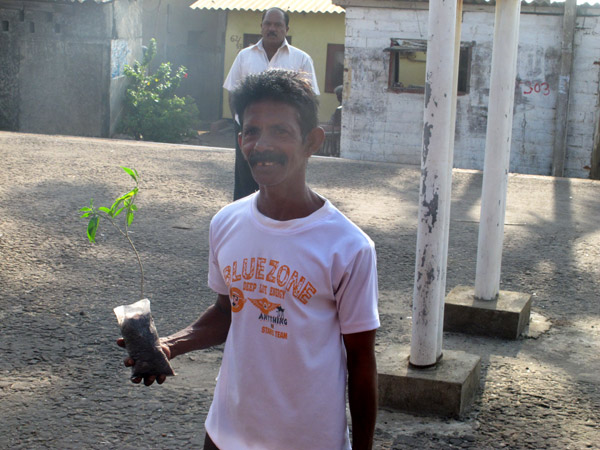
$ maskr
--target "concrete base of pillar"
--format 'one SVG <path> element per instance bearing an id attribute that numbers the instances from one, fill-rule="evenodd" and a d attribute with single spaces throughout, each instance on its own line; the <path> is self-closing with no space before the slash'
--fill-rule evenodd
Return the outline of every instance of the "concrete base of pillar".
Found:
<path id="1" fill-rule="evenodd" d="M 446 350 L 437 364 L 433 367 L 425 369 L 418 369 L 408 365 L 410 348 L 404 346 L 392 345 L 377 355 L 379 391 L 379 405 L 385 407 L 389 407 L 407 412 L 423 414 L 431 414 L 448 417 L 459 417 L 468 411 L 473 402 L 476 393 L 479 387 L 480 371 L 480 357 L 460 351 Z"/>
<path id="2" fill-rule="evenodd" d="M 492 301 L 480 300 L 475 299 L 474 288 L 466 286 L 456 286 L 447 296 L 445 300 L 444 325 L 444 331 L 481 335 L 509 339 L 517 339 L 525 329 L 529 322 L 532 299 L 532 295 L 517 292 L 505 291 L 500 291 L 497 299 Z"/>

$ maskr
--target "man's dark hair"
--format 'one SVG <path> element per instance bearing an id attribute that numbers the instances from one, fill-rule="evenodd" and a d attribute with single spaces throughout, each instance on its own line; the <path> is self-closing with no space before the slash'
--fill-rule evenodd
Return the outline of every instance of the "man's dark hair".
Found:
<path id="1" fill-rule="evenodd" d="M 310 131 L 318 126 L 318 100 L 307 78 L 308 74 L 289 70 L 275 69 L 247 76 L 232 93 L 232 101 L 235 111 L 239 114 L 240 121 L 243 127 L 243 116 L 247 107 L 256 103 L 267 100 L 288 104 L 296 109 L 299 115 L 299 122 L 303 139 L 307 136 Z"/>
<path id="2" fill-rule="evenodd" d="M 286 27 L 289 27 L 289 14 L 285 11 L 282 9 L 278 7 L 274 7 L 266 9 L 264 12 L 263 12 L 261 20 L 261 24 L 263 22 L 267 12 L 271 10 L 277 10 L 281 12 L 283 14 Z"/>

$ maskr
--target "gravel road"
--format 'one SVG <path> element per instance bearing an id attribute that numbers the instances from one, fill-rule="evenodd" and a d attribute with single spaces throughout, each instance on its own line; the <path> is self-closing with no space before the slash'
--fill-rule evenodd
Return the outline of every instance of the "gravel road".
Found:
<path id="1" fill-rule="evenodd" d="M 138 300 L 138 269 L 132 254 L 107 223 L 101 224 L 97 245 L 88 244 L 78 210 L 93 198 L 96 205 L 106 205 L 131 186 L 120 165 L 137 168 L 142 178 L 139 210 L 131 232 L 145 264 L 147 291 L 159 333 L 168 334 L 188 324 L 214 300 L 214 294 L 206 287 L 209 218 L 231 199 L 234 155 L 231 149 L 0 132 L 0 395 L 0 449 L 199 449 L 203 436 L 203 422 L 210 402 L 222 351 L 219 347 L 172 360 L 177 375 L 161 386 L 147 387 L 130 384 L 128 369 L 122 366 L 123 350 L 113 344 L 119 333 L 112 308 Z M 600 181 L 532 176 L 510 175 L 501 289 L 533 294 L 532 322 L 525 336 L 513 342 L 445 332 L 444 347 L 482 356 L 481 388 L 472 408 L 462 419 L 445 419 L 382 409 L 377 422 L 376 449 L 580 449 L 600 447 Z M 309 163 L 309 182 L 367 232 L 377 244 L 382 326 L 378 334 L 378 351 L 392 344 L 409 344 L 416 235 L 416 214 L 420 172 L 417 167 L 316 157 Z M 458 170 L 454 172 L 447 288 L 474 283 L 482 173 Z"/>

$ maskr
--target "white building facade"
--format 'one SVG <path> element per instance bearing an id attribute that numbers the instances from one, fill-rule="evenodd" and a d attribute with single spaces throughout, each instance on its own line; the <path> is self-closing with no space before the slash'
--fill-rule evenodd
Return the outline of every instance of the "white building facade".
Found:
<path id="1" fill-rule="evenodd" d="M 521 13 L 511 152 L 510 172 L 551 175 L 558 92 L 568 86 L 569 108 L 567 119 L 567 144 L 563 174 L 568 177 L 589 178 L 594 152 L 598 152 L 598 140 L 600 69 L 600 7 L 580 6 L 577 13 L 573 46 L 573 65 L 570 78 L 560 77 L 563 34 L 563 4 L 522 3 Z M 409 52 L 406 45 L 427 43 L 428 3 L 420 1 L 407 2 L 388 0 L 341 0 L 334 2 L 346 8 L 345 68 L 341 147 L 341 156 L 345 158 L 407 164 L 420 164 L 422 143 L 424 96 L 423 89 L 407 87 L 398 79 L 397 72 L 407 60 L 406 55 L 418 58 L 419 53 Z M 482 170 L 484 162 L 490 73 L 494 28 L 495 4 L 480 1 L 473 3 L 464 1 L 461 37 L 465 52 L 461 65 L 461 78 L 457 103 L 454 167 L 458 168 Z"/>

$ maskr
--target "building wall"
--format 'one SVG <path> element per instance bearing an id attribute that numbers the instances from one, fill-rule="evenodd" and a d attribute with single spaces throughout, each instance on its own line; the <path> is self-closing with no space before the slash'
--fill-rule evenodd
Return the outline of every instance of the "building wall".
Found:
<path id="1" fill-rule="evenodd" d="M 213 121 L 221 118 L 223 73 L 226 12 L 222 11 L 191 9 L 192 0 L 143 0 L 143 42 L 146 46 L 153 37 L 157 40 L 157 54 L 154 65 L 170 61 L 174 67 L 182 66 L 186 67 L 188 76 L 181 84 L 177 94 L 183 96 L 189 95 L 195 100 L 202 120 Z"/>
<path id="2" fill-rule="evenodd" d="M 346 71 L 343 109 L 341 155 L 348 158 L 411 164 L 420 164 L 424 94 L 388 92 L 389 54 L 382 50 L 390 45 L 390 38 L 427 39 L 428 11 L 357 7 L 346 7 Z M 513 173 L 550 174 L 554 139 L 555 111 L 559 84 L 558 75 L 560 67 L 562 24 L 562 15 L 521 14 L 510 169 Z M 461 42 L 474 42 L 470 71 L 469 93 L 458 96 L 454 167 L 482 170 L 484 161 L 491 59 L 493 42 L 494 10 L 484 11 L 464 11 Z M 600 24 L 597 17 L 579 17 L 577 22 L 568 129 L 568 147 L 565 169 L 565 176 L 587 177 L 594 136 L 595 119 L 598 109 L 599 66 L 592 64 L 600 49 Z"/>
<path id="3" fill-rule="evenodd" d="M 325 81 L 327 50 L 327 44 L 344 44 L 345 29 L 344 18 L 343 14 L 309 14 L 291 13 L 288 34 L 292 36 L 292 45 L 308 53 L 313 60 L 320 92 L 320 121 L 328 121 L 338 105 L 335 94 L 325 92 Z M 225 40 L 225 52 L 224 77 L 226 77 L 237 54 L 243 47 L 243 37 L 244 33 L 253 34 L 260 34 L 261 12 L 241 11 L 228 11 L 227 26 Z M 231 117 L 229 109 L 227 91 L 224 92 L 223 117 Z"/>
<path id="4" fill-rule="evenodd" d="M 109 43 L 110 47 L 110 71 L 109 94 L 109 125 L 108 136 L 112 136 L 118 129 L 121 114 L 124 108 L 124 97 L 129 82 L 124 74 L 124 64 L 132 64 L 134 60 L 142 57 L 142 7 L 143 3 L 136 0 L 117 0 L 112 3 L 112 25 Z"/>
<path id="5" fill-rule="evenodd" d="M 125 87 L 122 69 L 124 64 L 132 61 L 134 56 L 141 54 L 141 32 L 136 39 L 136 33 L 141 27 L 136 19 L 139 4 L 132 0 L 116 0 L 112 3 L 98 4 L 91 2 L 68 4 L 6 0 L 0 6 L 0 68 L 1 77 L 0 88 L 0 129 L 29 132 L 89 136 L 109 136 L 118 119 L 121 107 L 120 100 Z"/>

